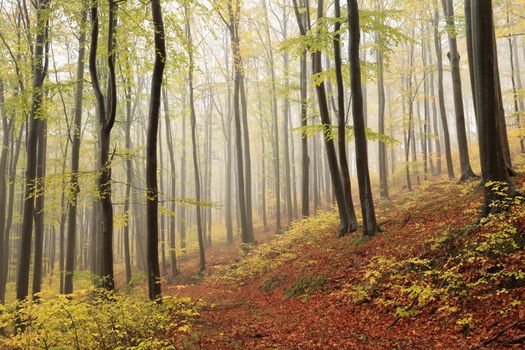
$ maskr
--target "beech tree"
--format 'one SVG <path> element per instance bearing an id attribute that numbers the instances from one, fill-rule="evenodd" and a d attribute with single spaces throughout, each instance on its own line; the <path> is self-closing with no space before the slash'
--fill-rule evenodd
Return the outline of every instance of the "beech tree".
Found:
<path id="1" fill-rule="evenodd" d="M 354 123 L 356 158 L 361 206 L 363 221 L 363 231 L 365 235 L 374 235 L 380 231 L 375 214 L 375 209 L 372 194 L 368 164 L 368 154 L 365 127 L 362 93 L 361 71 L 359 55 L 360 35 L 360 30 L 359 13 L 357 0 L 348 0 L 348 21 L 350 40 L 349 47 L 352 99 L 352 111 Z"/>
<path id="2" fill-rule="evenodd" d="M 111 131 L 115 122 L 117 102 L 115 63 L 116 32 L 118 4 L 115 0 L 109 0 L 107 48 L 107 63 L 108 85 L 105 97 L 100 86 L 97 62 L 97 55 L 99 35 L 99 5 L 97 1 L 92 2 L 90 9 L 91 19 L 91 40 L 89 58 L 89 69 L 97 104 L 97 110 L 99 129 L 98 150 L 99 154 L 98 161 L 98 173 L 97 183 L 100 199 L 99 213 L 100 217 L 98 236 L 96 240 L 100 249 L 100 256 L 96 257 L 101 261 L 96 273 L 101 277 L 100 285 L 107 289 L 111 290 L 115 289 L 113 265 L 113 208 L 111 196 L 112 192 L 111 167 L 113 156 L 110 152 Z"/>
<path id="3" fill-rule="evenodd" d="M 28 296 L 30 263 L 34 216 L 35 212 L 35 198 L 37 194 L 35 188 L 37 181 L 37 154 L 36 150 L 43 145 L 43 142 L 39 142 L 39 136 L 42 136 L 42 132 L 39 132 L 44 114 L 42 107 L 44 95 L 43 86 L 47 74 L 48 66 L 48 32 L 50 4 L 50 0 L 41 0 L 36 3 L 37 18 L 36 23 L 36 31 L 34 43 L 33 66 L 33 71 L 31 105 L 28 124 L 29 129 L 27 137 L 25 178 L 22 222 L 20 248 L 19 253 L 19 261 L 17 267 L 17 273 L 16 294 L 18 300 L 23 300 Z"/>
<path id="4" fill-rule="evenodd" d="M 494 67 L 497 62 L 495 55 L 494 26 L 492 2 L 479 0 L 471 0 L 471 23 L 472 42 L 473 76 L 475 90 L 478 119 L 479 144 L 484 192 L 484 200 L 480 216 L 485 217 L 490 214 L 499 212 L 508 206 L 508 199 L 518 195 L 514 186 L 510 181 L 505 158 L 503 154 L 504 150 L 499 136 L 501 126 L 498 122 L 498 102 L 496 77 Z"/>

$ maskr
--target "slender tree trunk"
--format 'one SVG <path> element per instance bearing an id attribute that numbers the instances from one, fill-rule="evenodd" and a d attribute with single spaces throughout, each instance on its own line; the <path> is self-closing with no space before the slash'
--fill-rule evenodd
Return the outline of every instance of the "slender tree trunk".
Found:
<path id="1" fill-rule="evenodd" d="M 434 139 L 436 152 L 436 166 L 435 170 L 437 175 L 441 175 L 442 169 L 442 157 L 440 137 L 439 130 L 437 106 L 436 100 L 435 89 L 434 70 L 431 70 L 429 74 L 430 93 L 432 101 L 432 112 L 433 120 L 432 118 L 433 129 L 433 133 L 432 138 Z M 428 51 L 429 51 L 428 58 L 429 62 L 429 66 L 433 67 L 433 58 L 430 45 L 429 44 Z"/>
<path id="2" fill-rule="evenodd" d="M 334 14 L 337 19 L 334 26 L 334 38 L 333 42 L 334 48 L 334 59 L 337 87 L 337 103 L 338 125 L 338 139 L 339 161 L 341 169 L 341 176 L 347 214 L 348 220 L 348 226 L 347 230 L 344 234 L 356 231 L 358 228 L 358 224 L 352 196 L 350 175 L 346 150 L 346 119 L 345 96 L 342 68 L 340 26 L 341 28 L 341 13 L 339 0 L 335 0 L 334 5 Z"/>
<path id="3" fill-rule="evenodd" d="M 175 232 L 176 222 L 174 214 L 176 209 L 175 201 L 176 197 L 176 172 L 175 157 L 173 147 L 173 137 L 171 129 L 171 125 L 170 116 L 168 95 L 167 88 L 163 86 L 163 99 L 164 107 L 165 129 L 168 151 L 170 166 L 170 176 L 171 192 L 170 209 L 172 212 L 169 217 L 169 242 L 170 262 L 172 270 L 171 275 L 172 279 L 178 274 L 176 250 L 176 238 Z"/>
<path id="4" fill-rule="evenodd" d="M 290 130 L 289 123 L 290 105 L 289 96 L 288 96 L 290 87 L 289 76 L 289 60 L 288 53 L 284 51 L 283 55 L 284 77 L 283 115 L 283 132 L 285 177 L 285 193 L 288 225 L 291 225 L 294 215 L 294 210 L 292 198 L 292 175 L 290 157 Z M 288 17 L 287 7 L 283 5 L 283 40 L 287 40 L 287 15 Z"/>
<path id="5" fill-rule="evenodd" d="M 438 89 L 439 107 L 443 132 L 443 136 L 445 149 L 445 153 L 448 175 L 450 179 L 454 179 L 454 174 L 451 151 L 450 139 L 446 114 L 446 110 L 444 96 L 443 73 L 441 38 L 439 31 L 439 12 L 437 6 L 437 0 L 435 0 L 434 9 L 434 41 L 437 60 L 438 82 Z"/>
<path id="6" fill-rule="evenodd" d="M 191 127 L 192 145 L 195 185 L 196 214 L 198 242 L 199 246 L 199 268 L 202 273 L 205 269 L 204 233 L 203 229 L 201 201 L 201 186 L 198 159 L 197 139 L 196 130 L 196 119 L 194 101 L 194 97 L 193 76 L 194 72 L 193 51 L 193 47 L 190 20 L 189 9 L 185 6 L 186 24 L 186 32 L 189 45 L 189 50 L 188 54 L 189 58 L 188 80 L 189 84 L 189 93 L 190 115 Z"/>
<path id="7" fill-rule="evenodd" d="M 272 128 L 273 164 L 274 174 L 275 200 L 275 232 L 278 234 L 282 232 L 281 223 L 281 195 L 280 172 L 280 151 L 279 146 L 280 142 L 279 135 L 279 128 L 277 108 L 277 95 L 275 79 L 275 73 L 273 51 L 271 44 L 272 43 L 269 31 L 269 22 L 265 4 L 264 2 L 265 9 L 266 27 L 266 32 L 269 49 L 269 62 L 271 77 L 271 92 Z"/>
<path id="8" fill-rule="evenodd" d="M 427 71 L 428 68 L 427 63 L 427 54 L 426 41 L 422 41 L 422 53 L 423 73 L 424 97 L 423 95 L 424 114 L 422 136 L 422 144 L 424 160 L 425 170 L 424 174 L 425 178 L 429 169 L 431 175 L 435 173 L 433 158 L 432 142 L 429 137 L 431 126 L 430 112 L 430 108 L 428 99 L 429 89 L 429 81 Z M 426 31 L 426 27 L 421 30 Z"/>
<path id="9" fill-rule="evenodd" d="M 4 106 L 5 101 L 4 94 L 4 86 L 3 81 L 0 77 L 0 112 L 2 120 L 2 130 L 3 134 L 2 147 L 0 154 L 0 242 L 2 246 L 0 248 L 0 304 L 4 304 L 7 279 L 8 261 L 9 250 L 7 249 L 9 245 L 9 232 L 6 232 L 6 218 L 7 196 L 7 187 L 6 180 L 8 177 L 8 153 L 10 146 L 10 141 L 12 137 L 12 131 L 14 127 L 14 123 L 13 120 L 8 120 Z"/>
<path id="10" fill-rule="evenodd" d="M 29 129 L 27 137 L 26 156 L 26 167 L 21 234 L 20 249 L 18 253 L 19 259 L 17 271 L 17 300 L 23 300 L 28 296 L 31 249 L 33 225 L 35 209 L 35 198 L 34 187 L 36 183 L 37 171 L 37 152 L 35 152 L 38 146 L 38 131 L 40 127 L 40 116 L 44 112 L 41 110 L 43 99 L 43 85 L 47 72 L 48 53 L 46 48 L 48 37 L 48 18 L 49 14 L 50 0 L 39 0 L 37 6 L 36 33 L 33 66 L 32 99 L 30 115 L 29 116 Z"/>
<path id="11" fill-rule="evenodd" d="M 187 141 L 186 136 L 186 115 L 183 113 L 181 120 L 182 126 L 181 125 L 182 142 L 181 151 L 180 178 L 181 199 L 186 199 L 186 176 L 186 153 L 187 155 L 186 145 Z M 186 208 L 183 204 L 180 207 L 180 227 L 179 225 L 180 243 L 181 251 L 183 255 L 186 253 L 186 247 L 187 217 Z"/>
<path id="12" fill-rule="evenodd" d="M 82 106 L 84 78 L 86 33 L 85 28 L 87 17 L 87 11 L 82 8 L 82 18 L 80 24 L 79 46 L 77 66 L 77 76 L 75 96 L 75 104 L 73 125 L 71 133 L 73 140 L 72 144 L 71 165 L 70 193 L 68 197 L 69 202 L 68 211 L 67 238 L 67 248 L 64 281 L 64 294 L 71 294 L 73 291 L 73 275 L 75 268 L 76 229 L 77 221 L 77 198 L 80 190 L 78 177 L 79 167 L 79 158 L 81 142 L 82 112 Z"/>
<path id="13" fill-rule="evenodd" d="M 375 214 L 375 210 L 371 188 L 369 171 L 368 166 L 368 155 L 363 108 L 361 74 L 359 55 L 360 33 L 359 16 L 357 0 L 347 0 L 349 12 L 348 21 L 350 38 L 349 49 L 351 80 L 354 128 L 356 153 L 356 161 L 358 174 L 359 188 L 363 221 L 363 231 L 365 235 L 373 235 L 380 231 Z"/>
<path id="14" fill-rule="evenodd" d="M 40 294 L 42 281 L 43 267 L 44 243 L 44 231 L 45 189 L 46 163 L 47 133 L 47 121 L 41 119 L 38 132 L 37 165 L 37 169 L 36 173 L 37 177 L 35 187 L 35 211 L 34 215 L 35 225 L 35 248 L 33 268 L 32 295 Z"/>
<path id="15" fill-rule="evenodd" d="M 249 158 L 243 157 L 243 130 L 241 116 L 241 105 L 242 73 L 242 60 L 240 52 L 239 33 L 238 31 L 240 11 L 240 4 L 236 3 L 235 11 L 231 0 L 228 3 L 228 10 L 230 21 L 228 25 L 230 33 L 232 50 L 234 61 L 234 97 L 233 95 L 236 148 L 237 172 L 237 183 L 238 187 L 237 192 L 238 198 L 237 203 L 241 229 L 241 237 L 243 243 L 253 243 L 253 236 L 252 225 L 250 221 L 247 193 L 250 191 L 248 187 L 249 185 L 248 180 L 245 181 L 245 165 L 248 170 L 249 165 L 244 163 Z M 244 122 L 244 136 L 246 136 L 247 130 L 247 126 Z M 244 138 L 244 147 L 250 143 Z M 246 109 L 243 109 L 243 116 L 245 115 Z M 250 152 L 246 148 L 244 152 Z"/>
<path id="16" fill-rule="evenodd" d="M 130 83 L 126 78 L 125 96 L 126 100 L 125 143 L 125 146 L 128 154 L 125 160 L 126 168 L 126 181 L 124 205 L 123 209 L 126 217 L 126 222 L 123 229 L 124 251 L 125 268 L 126 278 L 126 282 L 129 286 L 131 282 L 131 263 L 130 240 L 130 232 L 131 220 L 130 210 L 131 190 L 133 179 L 132 151 L 133 147 L 131 136 L 131 131 L 132 117 L 133 112 L 131 100 L 132 96 L 132 91 Z"/>
<path id="17" fill-rule="evenodd" d="M 99 143 L 98 176 L 97 183 L 100 199 L 99 213 L 100 217 L 100 226 L 97 241 L 100 251 L 100 267 L 99 276 L 101 277 L 100 286 L 110 290 L 115 288 L 113 268 L 113 210 L 111 196 L 111 170 L 110 143 L 111 131 L 115 121 L 117 101 L 115 71 L 115 57 L 117 14 L 118 6 L 115 0 L 109 0 L 108 28 L 107 49 L 108 85 L 106 99 L 102 93 L 97 70 L 97 55 L 99 32 L 98 3 L 94 2 L 90 8 L 92 25 L 91 36 L 91 46 L 89 58 L 89 64 L 90 74 L 97 102 L 97 112 L 99 119 Z"/>
<path id="18" fill-rule="evenodd" d="M 377 31 L 376 36 L 376 44 L 378 45 L 376 55 L 378 70 L 377 86 L 378 92 L 378 130 L 379 134 L 384 135 L 385 133 L 385 100 L 384 77 L 384 62 L 382 42 L 381 34 Z M 378 155 L 380 191 L 380 196 L 382 200 L 389 200 L 388 185 L 388 177 L 386 144 L 382 140 L 378 140 Z M 378 1 L 378 11 L 381 9 Z"/>
<path id="19" fill-rule="evenodd" d="M 340 221 L 339 237 L 343 236 L 349 232 L 349 221 L 344 192 L 334 142 L 330 136 L 332 126 L 329 113 L 328 104 L 324 81 L 319 84 L 316 84 L 316 91 L 318 100 L 321 119 L 323 126 L 324 139 L 325 143 L 327 160 L 331 179 L 335 192 Z M 321 55 L 321 51 L 314 51 L 312 54 L 312 68 L 314 74 L 319 74 L 323 72 L 322 66 Z M 318 1 L 318 18 L 323 18 L 323 0 Z"/>
<path id="20" fill-rule="evenodd" d="M 511 68 L 511 75 L 513 95 L 515 116 L 516 122 L 516 126 L 521 133 L 522 124 L 521 121 L 521 115 L 525 110 L 524 105 L 523 98 L 519 96 L 518 91 L 522 91 L 522 83 L 521 78 L 520 65 L 517 53 L 517 43 L 515 37 L 513 40 L 510 36 L 508 39 L 509 47 L 509 53 Z M 519 137 L 520 143 L 520 149 L 521 153 L 525 153 L 525 138 L 522 136 Z M 508 20 L 508 14 L 507 17 Z"/>
<path id="21" fill-rule="evenodd" d="M 158 249 L 159 238 L 158 215 L 158 195 L 159 197 L 157 178 L 157 145 L 159 118 L 161 103 L 161 92 L 166 56 L 164 29 L 161 4 L 161 0 L 151 0 L 151 6 L 154 32 L 155 54 L 155 58 L 152 76 L 148 123 L 146 153 L 147 217 L 147 251 L 148 273 L 148 286 L 150 300 L 155 300 L 160 301 L 161 294 L 161 290 Z"/>
<path id="22" fill-rule="evenodd" d="M 466 133 L 463 100 L 463 95 L 461 82 L 460 63 L 460 56 L 457 48 L 456 31 L 454 16 L 453 0 L 441 0 L 448 30 L 449 48 L 448 58 L 451 66 L 452 82 L 456 120 L 456 131 L 458 139 L 458 147 L 460 159 L 461 176 L 459 181 L 466 181 L 477 177 L 472 170 L 469 159 L 468 144 Z"/>
<path id="23" fill-rule="evenodd" d="M 310 189 L 309 184 L 310 158 L 308 152 L 308 141 L 306 133 L 304 131 L 301 135 L 301 189 L 301 213 L 303 217 L 309 216 L 310 212 L 309 208 L 310 204 Z M 308 125 L 308 120 L 307 109 L 308 105 L 307 96 L 307 50 L 305 50 L 301 53 L 300 60 L 300 87 L 301 109 L 301 126 L 304 130 Z M 292 0 L 295 14 L 299 27 L 301 36 L 305 37 L 309 19 L 306 15 L 310 15 L 308 11 L 300 12 L 297 0 Z M 301 8 L 305 7 L 301 2 Z"/>

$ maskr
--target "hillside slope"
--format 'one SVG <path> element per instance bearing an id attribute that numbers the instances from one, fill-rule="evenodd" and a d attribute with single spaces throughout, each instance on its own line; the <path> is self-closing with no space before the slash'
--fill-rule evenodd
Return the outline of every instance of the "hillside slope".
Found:
<path id="1" fill-rule="evenodd" d="M 208 306 L 203 309 L 201 320 L 185 338 L 185 347 L 199 349 L 450 349 L 523 347 L 525 338 L 525 210 L 523 204 L 515 203 L 512 210 L 481 225 L 476 225 L 477 214 L 481 201 L 481 191 L 477 183 L 463 184 L 440 182 L 421 186 L 418 190 L 380 206 L 378 212 L 383 233 L 369 239 L 357 233 L 337 240 L 337 218 L 333 213 L 325 212 L 294 224 L 288 232 L 269 242 L 256 246 L 231 265 L 216 265 L 210 269 L 202 282 L 195 285 L 167 287 L 170 294 L 203 299 Z M 525 177 L 517 177 L 517 186 L 523 193 Z"/>

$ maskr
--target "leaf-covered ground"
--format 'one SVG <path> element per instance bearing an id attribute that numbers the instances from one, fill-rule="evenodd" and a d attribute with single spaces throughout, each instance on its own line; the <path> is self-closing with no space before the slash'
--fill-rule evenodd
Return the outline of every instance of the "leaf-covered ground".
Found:
<path id="1" fill-rule="evenodd" d="M 481 190 L 476 182 L 463 185 L 447 181 L 425 184 L 412 193 L 401 196 L 378 207 L 379 221 L 384 232 L 368 240 L 357 233 L 337 240 L 337 218 L 333 213 L 323 212 L 316 216 L 296 223 L 285 234 L 249 249 L 239 250 L 234 247 L 215 247 L 208 255 L 209 269 L 201 282 L 186 275 L 179 277 L 178 282 L 164 287 L 168 294 L 202 299 L 205 304 L 200 320 L 185 337 L 190 348 L 199 349 L 458 349 L 481 348 L 523 348 L 525 338 L 525 205 L 516 203 L 512 210 L 480 226 L 475 225 L 481 200 Z M 524 176 L 515 179 L 521 192 L 525 192 Z"/>

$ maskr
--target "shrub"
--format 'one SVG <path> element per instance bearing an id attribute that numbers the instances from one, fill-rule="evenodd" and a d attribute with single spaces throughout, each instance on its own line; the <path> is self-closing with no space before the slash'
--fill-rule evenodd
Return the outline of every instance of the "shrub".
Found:
<path id="1" fill-rule="evenodd" d="M 163 297 L 162 303 L 155 303 L 133 294 L 122 295 L 100 290 L 81 290 L 70 297 L 50 292 L 41 293 L 36 301 L 28 300 L 0 310 L 0 328 L 4 336 L 0 338 L 0 348 L 19 349 L 175 349 L 178 339 L 168 334 L 175 332 L 184 332 L 189 330 L 192 322 L 199 314 L 199 305 L 186 298 Z M 22 331 L 15 332 L 13 326 L 17 319 Z"/>

